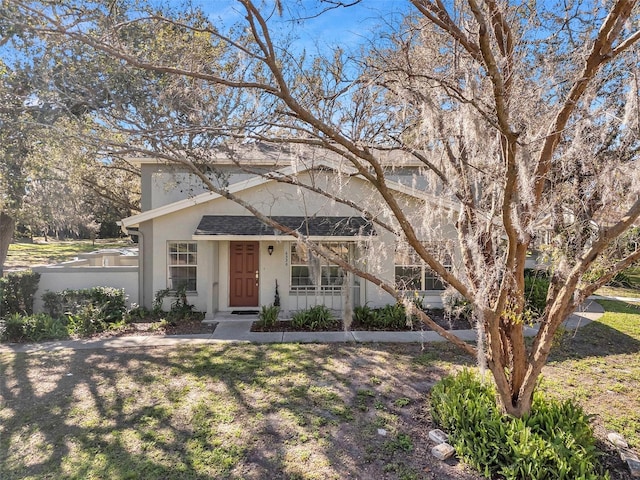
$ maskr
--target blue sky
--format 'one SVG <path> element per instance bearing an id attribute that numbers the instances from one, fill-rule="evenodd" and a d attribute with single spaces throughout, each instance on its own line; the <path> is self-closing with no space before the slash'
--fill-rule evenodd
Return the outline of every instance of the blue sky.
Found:
<path id="1" fill-rule="evenodd" d="M 381 26 L 383 19 L 390 20 L 392 12 L 398 12 L 402 9 L 408 9 L 408 3 L 400 0 L 365 0 L 360 3 L 346 8 L 341 7 L 330 10 L 315 18 L 310 18 L 295 27 L 302 45 L 312 46 L 316 44 L 320 47 L 338 44 L 347 47 L 357 45 L 374 30 Z M 221 22 L 227 26 L 242 20 L 243 8 L 239 3 L 233 0 L 192 0 L 193 4 L 202 7 L 214 23 Z M 322 8 L 321 2 L 314 0 L 283 0 L 284 13 L 282 18 L 275 16 L 270 23 L 272 30 L 280 24 L 283 31 L 288 31 L 293 26 L 290 18 L 311 17 L 317 14 Z M 273 1 L 255 0 L 257 5 L 262 5 L 261 11 L 265 14 L 272 9 Z M 349 0 L 344 1 L 349 4 Z"/>

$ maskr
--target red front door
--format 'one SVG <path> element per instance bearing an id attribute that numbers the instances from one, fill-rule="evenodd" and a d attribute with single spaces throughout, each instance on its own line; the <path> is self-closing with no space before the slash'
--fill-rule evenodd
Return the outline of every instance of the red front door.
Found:
<path id="1" fill-rule="evenodd" d="M 229 305 L 233 307 L 258 307 L 258 273 L 259 265 L 258 260 L 259 242 L 230 242 L 230 301 Z"/>

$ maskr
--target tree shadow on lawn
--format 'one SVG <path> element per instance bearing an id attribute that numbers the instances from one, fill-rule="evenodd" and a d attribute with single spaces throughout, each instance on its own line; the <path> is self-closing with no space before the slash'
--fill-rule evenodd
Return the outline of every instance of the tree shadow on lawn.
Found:
<path id="1" fill-rule="evenodd" d="M 617 301 L 599 301 L 605 308 L 605 315 L 599 319 L 575 330 L 570 330 L 564 333 L 559 345 L 554 349 L 550 357 L 550 361 L 561 361 L 569 359 L 592 357 L 604 357 L 613 355 L 632 354 L 640 352 L 640 305 Z M 624 314 L 625 317 L 613 319 L 606 313 Z"/>
<path id="2" fill-rule="evenodd" d="M 437 464 L 431 459 L 425 439 L 429 426 L 424 404 L 425 393 L 452 366 L 469 363 L 448 345 L 429 346 L 422 352 L 419 345 L 222 345 L 198 347 L 84 351 L 0 355 L 0 477 L 4 479 L 23 478 L 188 478 L 196 480 L 214 478 L 341 478 L 345 477 L 394 478 L 416 473 L 419 479 L 426 464 L 438 478 L 476 479 L 480 478 L 453 465 Z M 386 429 L 387 436 L 379 435 L 378 428 Z"/>

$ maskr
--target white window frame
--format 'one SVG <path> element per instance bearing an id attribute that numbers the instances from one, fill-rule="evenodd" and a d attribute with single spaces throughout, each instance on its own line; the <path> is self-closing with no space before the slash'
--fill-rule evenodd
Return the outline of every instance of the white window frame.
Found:
<path id="1" fill-rule="evenodd" d="M 412 247 L 407 244 L 403 244 L 397 243 L 394 259 L 394 278 L 396 289 L 400 291 L 430 291 L 439 292 L 446 289 L 446 284 L 437 273 L 432 270 L 419 256 Z M 399 280 L 398 268 L 411 269 L 417 272 L 412 282 L 419 281 L 419 288 L 408 288 L 407 282 L 403 280 Z M 443 248 L 444 244 L 431 242 L 423 244 L 428 251 L 436 251 Z M 450 272 L 452 268 L 452 262 L 451 255 L 445 253 L 444 266 Z"/>
<path id="2" fill-rule="evenodd" d="M 175 291 L 183 286 L 174 284 L 175 281 L 182 281 L 186 279 L 183 283 L 187 284 L 186 292 L 194 294 L 197 290 L 198 262 L 198 246 L 197 242 L 191 241 L 167 241 L 167 288 Z M 193 270 L 193 275 L 176 276 L 174 277 L 173 273 L 175 269 L 184 270 Z M 175 251 L 171 250 L 175 247 Z"/>
<path id="3" fill-rule="evenodd" d="M 346 277 L 343 269 L 337 265 L 329 262 L 327 259 L 317 254 L 313 254 L 309 256 L 310 249 L 299 243 L 295 242 L 291 242 L 289 250 L 291 260 L 289 269 L 290 291 L 314 291 L 318 290 L 328 292 L 341 291 Z M 353 250 L 351 242 L 332 242 L 321 242 L 320 245 L 329 248 L 338 246 L 348 261 L 352 254 Z M 294 277 L 294 268 L 306 268 L 309 273 L 307 277 L 298 276 Z M 309 283 L 305 284 L 294 284 L 294 278 L 309 278 Z M 297 254 L 298 249 L 308 249 L 301 255 Z M 337 268 L 337 275 L 326 274 L 326 272 L 335 272 Z"/>

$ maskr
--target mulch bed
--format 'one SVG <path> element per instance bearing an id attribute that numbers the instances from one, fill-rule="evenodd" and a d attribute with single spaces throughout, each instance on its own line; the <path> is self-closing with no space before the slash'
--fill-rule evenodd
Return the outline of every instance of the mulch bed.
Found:
<path id="1" fill-rule="evenodd" d="M 340 331 L 344 330 L 343 325 L 341 320 L 336 320 L 333 324 L 326 328 L 318 328 L 314 329 L 304 328 L 295 328 L 289 320 L 279 320 L 276 324 L 270 327 L 266 327 L 259 324 L 259 322 L 254 322 L 251 328 L 251 332 L 278 332 L 309 331 Z M 461 330 L 473 328 L 467 320 L 451 319 L 446 318 L 442 310 L 431 310 L 426 312 L 438 325 L 448 330 Z M 419 322 L 414 322 L 413 324 L 402 329 L 389 329 L 373 328 L 367 325 L 363 325 L 355 321 L 350 326 L 349 330 L 354 331 L 429 331 L 433 329 Z"/>

